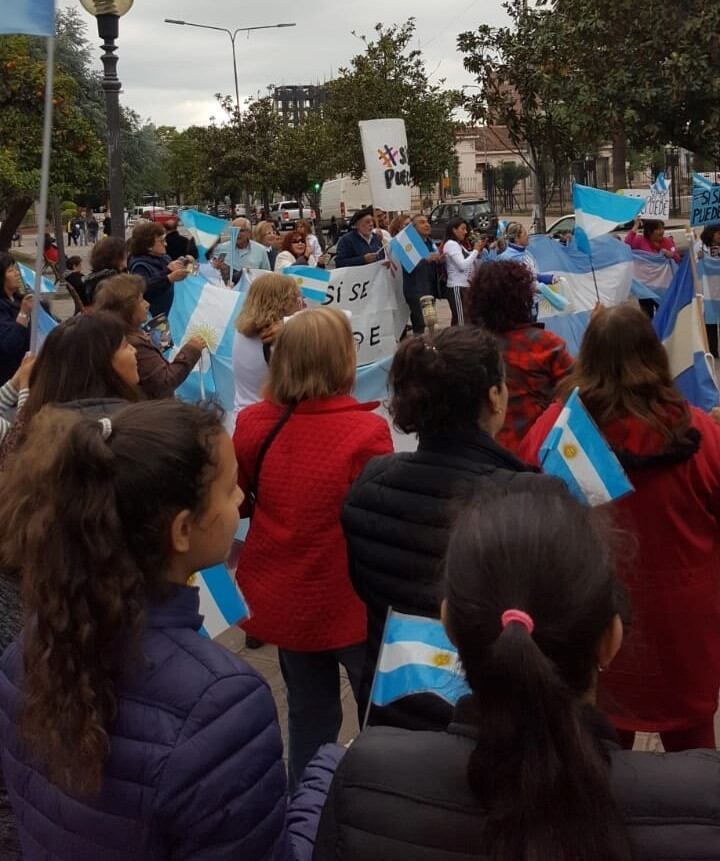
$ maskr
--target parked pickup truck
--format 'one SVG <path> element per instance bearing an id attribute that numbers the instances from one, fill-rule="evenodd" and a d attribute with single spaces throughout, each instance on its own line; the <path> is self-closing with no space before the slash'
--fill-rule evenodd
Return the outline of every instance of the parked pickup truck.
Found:
<path id="1" fill-rule="evenodd" d="M 301 218 L 299 205 L 297 201 L 293 200 L 284 200 L 271 205 L 270 210 L 269 217 L 278 231 L 294 229 L 297 223 Z M 303 206 L 302 218 L 307 219 L 311 221 L 315 221 L 315 212 L 308 206 Z"/>

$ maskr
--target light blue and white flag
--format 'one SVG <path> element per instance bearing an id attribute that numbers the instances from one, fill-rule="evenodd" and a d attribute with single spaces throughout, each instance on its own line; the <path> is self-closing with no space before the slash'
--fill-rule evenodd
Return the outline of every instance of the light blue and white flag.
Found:
<path id="1" fill-rule="evenodd" d="M 507 228 L 509 223 L 507 219 L 499 219 L 496 234 L 496 239 L 500 239 L 504 237 Z"/>
<path id="2" fill-rule="evenodd" d="M 669 190 L 669 186 L 664 172 L 660 172 L 657 176 L 655 181 L 651 187 L 652 191 L 656 192 L 659 194 L 667 192 Z"/>
<path id="3" fill-rule="evenodd" d="M 592 506 L 603 504 L 619 498 L 634 490 L 624 470 L 582 403 L 576 388 L 567 400 L 559 416 L 540 449 L 540 462 L 544 472 L 562 479 L 572 494 L 582 502 Z"/>
<path id="4" fill-rule="evenodd" d="M 55 0 L 6 0 L 0 13 L 0 34 L 23 34 L 49 37 L 54 36 Z"/>
<path id="5" fill-rule="evenodd" d="M 35 271 L 20 261 L 17 261 L 16 264 L 21 275 L 24 283 L 28 289 L 34 292 L 35 288 Z M 41 293 L 56 293 L 56 287 L 53 281 L 45 276 L 41 276 Z"/>
<path id="6" fill-rule="evenodd" d="M 188 582 L 188 586 L 196 586 L 199 590 L 199 612 L 204 618 L 201 632 L 204 636 L 214 639 L 230 627 L 248 619 L 251 615 L 247 604 L 231 573 L 224 564 L 219 564 L 211 568 L 200 571 L 193 575 Z"/>
<path id="7" fill-rule="evenodd" d="M 283 269 L 283 273 L 294 278 L 304 299 L 312 303 L 321 303 L 325 302 L 332 274 L 331 271 L 323 268 L 300 265 L 288 266 Z"/>
<path id="8" fill-rule="evenodd" d="M 457 650 L 450 642 L 439 620 L 404 614 L 389 610 L 384 636 L 370 698 L 371 703 L 381 707 L 408 695 L 424 693 L 433 694 L 454 705 L 462 695 L 469 693 L 469 688 L 461 670 Z"/>
<path id="9" fill-rule="evenodd" d="M 611 307 L 625 302 L 630 296 L 633 283 L 633 261 L 632 252 L 628 245 L 609 236 L 602 236 L 592 242 L 592 260 L 572 243 L 567 247 L 546 235 L 531 236 L 530 249 L 540 272 L 552 272 L 560 281 L 555 287 L 559 294 L 571 304 L 569 308 L 561 309 L 544 300 L 540 304 L 540 318 L 547 329 L 554 332 L 565 340 L 569 351 L 573 355 L 577 355 L 591 312 L 597 303 L 596 281 L 602 304 Z"/>
<path id="10" fill-rule="evenodd" d="M 702 226 L 713 223 L 720 223 L 720 185 L 715 185 L 707 178 L 694 172 L 693 177 L 693 193 L 690 211 L 690 226 Z"/>
<path id="11" fill-rule="evenodd" d="M 698 274 L 702 282 L 704 302 L 704 315 L 706 324 L 720 325 L 720 257 L 712 257 L 706 254 L 698 263 Z"/>
<path id="12" fill-rule="evenodd" d="M 653 321 L 654 327 L 667 352 L 675 384 L 687 400 L 696 407 L 708 411 L 720 403 L 720 395 L 715 378 L 712 355 L 708 351 L 701 301 L 696 296 L 691 257 L 686 254 Z"/>
<path id="13" fill-rule="evenodd" d="M 179 397 L 188 401 L 195 402 L 208 398 L 218 401 L 226 412 L 230 424 L 233 409 L 235 387 L 232 366 L 232 352 L 235 330 L 235 322 L 245 299 L 245 294 L 212 285 L 197 276 L 190 276 L 176 284 L 173 303 L 169 315 L 170 330 L 175 344 L 174 355 L 192 335 L 201 335 L 208 344 L 208 349 L 204 351 L 200 361 L 177 391 Z"/>
<path id="14" fill-rule="evenodd" d="M 182 224 L 186 227 L 193 237 L 197 246 L 201 262 L 205 261 L 207 252 L 213 247 L 223 232 L 228 229 L 229 222 L 211 215 L 194 210 L 184 210 L 180 216 Z"/>
<path id="15" fill-rule="evenodd" d="M 409 225 L 390 240 L 390 250 L 393 257 L 397 258 L 406 272 L 411 273 L 421 261 L 429 256 L 430 251 L 413 225 Z"/>
<path id="16" fill-rule="evenodd" d="M 586 254 L 591 254 L 590 240 L 597 238 L 614 230 L 617 226 L 633 220 L 644 207 L 645 201 L 641 198 L 633 198 L 577 184 L 573 184 L 573 202 L 576 217 L 575 238 L 578 248 Z"/>
<path id="17" fill-rule="evenodd" d="M 633 285 L 633 294 L 640 298 L 655 298 L 662 299 L 667 291 L 677 271 L 678 266 L 672 258 L 667 258 L 663 255 L 641 251 L 632 251 L 633 265 L 633 278 L 637 283 Z M 639 290 L 637 285 L 641 285 L 646 291 Z"/>

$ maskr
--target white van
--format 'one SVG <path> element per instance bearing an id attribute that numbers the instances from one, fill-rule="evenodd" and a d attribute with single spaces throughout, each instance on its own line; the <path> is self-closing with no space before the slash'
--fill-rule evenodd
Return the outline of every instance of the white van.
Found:
<path id="1" fill-rule="evenodd" d="M 364 177 L 358 182 L 348 175 L 324 182 L 322 186 L 320 203 L 321 227 L 327 231 L 334 215 L 340 231 L 346 230 L 350 219 L 356 211 L 371 205 L 371 199 L 369 185 Z"/>

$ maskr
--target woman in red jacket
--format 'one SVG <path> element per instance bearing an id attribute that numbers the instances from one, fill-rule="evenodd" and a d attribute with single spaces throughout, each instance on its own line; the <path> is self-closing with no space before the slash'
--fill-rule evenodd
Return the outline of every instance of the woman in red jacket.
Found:
<path id="1" fill-rule="evenodd" d="M 349 577 L 346 546 L 339 515 L 351 484 L 371 457 L 393 451 L 387 421 L 371 413 L 379 403 L 360 404 L 349 394 L 355 382 L 356 348 L 347 317 L 335 309 L 313 309 L 292 316 L 277 339 L 270 364 L 265 400 L 239 412 L 234 436 L 239 485 L 254 502 L 250 530 L 239 560 L 237 578 L 253 615 L 243 626 L 249 636 L 277 645 L 288 697 L 290 783 L 294 786 L 319 745 L 336 740 L 342 721 L 338 664 L 345 665 L 356 698 L 363 667 L 366 632 L 365 606 L 355 593 Z"/>
<path id="2" fill-rule="evenodd" d="M 649 321 L 639 309 L 624 305 L 594 313 L 572 373 L 558 388 L 561 398 L 579 386 L 581 399 L 624 466 L 636 491 L 613 504 L 619 527 L 635 536 L 638 550 L 621 571 L 632 600 L 632 626 L 615 663 L 600 678 L 601 702 L 629 748 L 637 731 L 659 732 L 667 751 L 715 746 L 713 717 L 717 707 L 720 678 L 720 428 L 708 415 L 688 405 L 674 386 L 666 354 Z M 522 442 L 521 455 L 537 464 L 539 449 L 562 408 L 559 400 L 543 414 Z"/>

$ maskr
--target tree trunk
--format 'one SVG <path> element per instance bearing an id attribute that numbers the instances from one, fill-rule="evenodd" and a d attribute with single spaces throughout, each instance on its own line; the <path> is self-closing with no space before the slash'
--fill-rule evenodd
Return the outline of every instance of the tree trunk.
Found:
<path id="1" fill-rule="evenodd" d="M 32 197 L 26 196 L 21 196 L 13 200 L 7 210 L 7 215 L 0 228 L 0 251 L 9 251 L 12 243 L 12 238 L 20 226 L 26 214 L 33 202 Z"/>
<path id="2" fill-rule="evenodd" d="M 529 158 L 532 172 L 534 176 L 533 189 L 533 219 L 532 230 L 536 233 L 546 233 L 546 208 L 547 186 L 547 177 L 545 171 L 545 167 L 537 161 L 537 160 L 531 147 L 529 153 Z"/>
<path id="3" fill-rule="evenodd" d="M 613 186 L 615 191 L 626 187 L 626 176 L 627 144 L 624 126 L 622 126 L 614 133 L 612 144 L 613 176 Z"/>
<path id="4" fill-rule="evenodd" d="M 298 205 L 299 213 L 299 217 L 302 221 L 303 217 L 303 194 L 301 191 L 297 196 Z"/>

